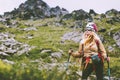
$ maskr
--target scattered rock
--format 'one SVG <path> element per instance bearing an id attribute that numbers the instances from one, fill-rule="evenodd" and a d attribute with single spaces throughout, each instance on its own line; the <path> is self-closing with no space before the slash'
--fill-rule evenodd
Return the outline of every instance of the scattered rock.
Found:
<path id="1" fill-rule="evenodd" d="M 65 34 L 61 37 L 62 41 L 69 40 L 71 40 L 77 43 L 81 41 L 80 40 L 82 39 L 83 32 L 79 32 L 75 31 L 74 32 L 70 32 Z"/>
<path id="2" fill-rule="evenodd" d="M 51 53 L 52 58 L 60 59 L 62 57 L 62 53 L 60 52 L 53 52 L 55 53 Z"/>

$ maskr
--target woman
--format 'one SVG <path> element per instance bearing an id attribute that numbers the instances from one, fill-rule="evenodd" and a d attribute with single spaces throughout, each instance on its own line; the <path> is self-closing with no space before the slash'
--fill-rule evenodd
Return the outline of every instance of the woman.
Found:
<path id="1" fill-rule="evenodd" d="M 103 80 L 103 63 L 104 59 L 107 59 L 107 56 L 106 51 L 101 41 L 95 32 L 96 31 L 94 27 L 95 26 L 89 25 L 87 25 L 86 28 L 86 30 L 83 35 L 83 39 L 81 41 L 79 46 L 79 50 L 77 52 L 73 52 L 73 50 L 69 50 L 69 54 L 70 54 L 74 57 L 82 57 L 82 64 L 83 68 L 82 73 L 82 80 L 87 80 L 88 77 L 91 73 L 91 71 L 92 73 L 94 69 L 96 74 L 97 80 Z"/>

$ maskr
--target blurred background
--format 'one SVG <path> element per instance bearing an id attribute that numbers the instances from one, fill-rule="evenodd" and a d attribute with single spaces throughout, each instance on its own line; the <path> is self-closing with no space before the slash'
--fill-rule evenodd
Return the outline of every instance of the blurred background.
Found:
<path id="1" fill-rule="evenodd" d="M 110 65 L 111 74 L 111 78 L 114 80 L 119 80 L 120 78 L 120 22 L 120 7 L 118 6 L 120 2 L 119 0 L 113 1 L 108 1 L 102 0 L 98 1 L 92 0 L 88 1 L 86 0 L 82 1 L 66 0 L 67 1 L 59 0 L 6 0 L 2 0 L 4 1 L 0 1 L 0 66 L 0 80 L 81 80 L 81 59 L 77 58 L 70 57 L 70 61 L 69 63 L 67 62 L 68 58 L 69 57 L 67 52 L 71 48 L 75 51 L 77 51 L 79 46 L 79 42 L 81 41 L 82 36 L 85 27 L 88 22 L 88 20 L 92 20 L 96 24 L 98 28 L 98 32 L 97 33 L 102 41 L 108 54 L 111 58 Z M 107 67 L 107 62 L 105 62 L 105 68 L 104 72 L 105 76 L 105 80 L 109 79 L 108 78 Z M 89 77 L 89 80 L 94 80 L 95 78 L 95 73 L 91 73 L 93 74 Z"/>

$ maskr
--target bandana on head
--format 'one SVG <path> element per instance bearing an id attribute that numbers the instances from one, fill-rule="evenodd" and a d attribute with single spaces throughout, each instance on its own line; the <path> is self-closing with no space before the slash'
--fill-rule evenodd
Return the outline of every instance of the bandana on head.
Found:
<path id="1" fill-rule="evenodd" d="M 91 30 L 97 32 L 98 31 L 97 27 L 95 23 L 88 23 L 86 26 L 87 31 L 88 30 Z"/>

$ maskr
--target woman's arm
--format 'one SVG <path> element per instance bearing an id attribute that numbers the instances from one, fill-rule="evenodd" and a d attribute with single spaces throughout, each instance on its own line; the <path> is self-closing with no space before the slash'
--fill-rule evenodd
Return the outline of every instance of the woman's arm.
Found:
<path id="1" fill-rule="evenodd" d="M 72 51 L 74 50 L 69 50 L 68 53 L 72 55 L 74 57 L 79 58 L 77 57 L 82 57 L 82 44 L 80 42 L 78 51 L 74 52 Z"/>
<path id="2" fill-rule="evenodd" d="M 101 41 L 100 39 L 99 42 L 99 46 L 98 44 L 100 52 L 104 58 L 107 58 L 107 56 L 105 48 L 102 42 Z"/>

